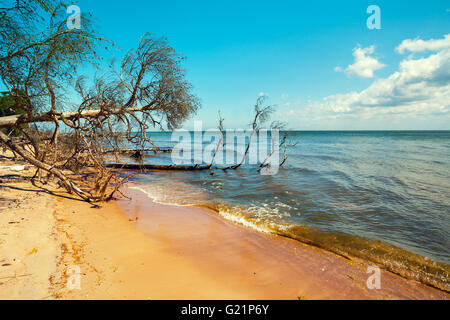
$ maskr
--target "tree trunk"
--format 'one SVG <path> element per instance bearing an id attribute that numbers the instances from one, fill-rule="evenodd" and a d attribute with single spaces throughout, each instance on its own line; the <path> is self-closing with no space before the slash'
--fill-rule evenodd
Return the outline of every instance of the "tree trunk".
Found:
<path id="1" fill-rule="evenodd" d="M 31 123 L 46 122 L 54 122 L 56 116 L 56 120 L 71 120 L 79 118 L 97 117 L 103 113 L 106 115 L 123 114 L 129 112 L 135 112 L 144 111 L 147 109 L 144 107 L 139 107 L 135 108 L 125 108 L 127 109 L 119 108 L 115 109 L 106 111 L 100 110 L 88 110 L 80 112 L 77 111 L 73 112 L 66 112 L 58 113 L 54 114 L 50 112 L 37 114 L 37 115 L 30 117 L 26 114 L 0 117 L 0 128 L 7 128 L 15 126 L 21 124 Z"/>
<path id="2" fill-rule="evenodd" d="M 121 169 L 132 170 L 171 170 L 190 171 L 203 170 L 207 170 L 213 168 L 209 165 L 167 165 L 145 164 L 136 164 L 116 163 L 109 163 L 104 165 L 109 168 Z"/>

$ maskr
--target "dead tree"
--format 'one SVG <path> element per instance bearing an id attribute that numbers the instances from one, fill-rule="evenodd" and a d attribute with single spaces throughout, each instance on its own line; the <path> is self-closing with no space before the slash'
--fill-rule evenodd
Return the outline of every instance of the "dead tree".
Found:
<path id="1" fill-rule="evenodd" d="M 266 122 L 267 122 L 274 111 L 274 106 L 270 105 L 265 105 L 266 96 L 260 96 L 257 100 L 254 109 L 254 115 L 252 123 L 250 124 L 252 129 L 250 134 L 248 143 L 246 147 L 243 155 L 241 159 L 237 164 L 228 166 L 221 169 L 226 170 L 232 169 L 233 170 L 237 169 L 244 164 L 246 158 L 249 152 L 253 138 Z M 271 136 L 271 152 L 260 164 L 260 169 L 266 167 L 270 166 L 268 160 L 273 156 L 275 151 L 276 151 L 274 138 Z M 282 161 L 279 165 L 281 167 L 286 162 L 287 158 L 287 145 L 286 140 L 288 136 L 287 132 L 285 132 L 279 146 L 284 148 L 284 157 Z M 271 123 L 270 128 L 272 130 L 280 130 L 285 127 L 285 123 L 279 121 L 275 121 Z M 220 127 L 223 127 L 223 119 L 219 118 Z"/>
<path id="2" fill-rule="evenodd" d="M 101 201 L 113 195 L 121 181 L 106 165 L 105 151 L 111 151 L 115 157 L 130 144 L 143 150 L 153 143 L 147 133 L 150 128 L 166 126 L 170 129 L 177 126 L 200 107 L 197 97 L 191 93 L 191 86 L 184 78 L 184 71 L 181 67 L 182 58 L 169 45 L 166 39 L 145 34 L 140 40 L 137 49 L 127 52 L 117 69 L 112 62 L 103 74 L 90 79 L 79 74 L 80 67 L 85 63 L 98 67 L 102 60 L 97 52 L 108 48 L 113 44 L 95 34 L 89 16 L 82 15 L 82 30 L 67 30 L 66 23 L 65 5 L 61 1 L 43 0 L 29 0 L 26 5 L 8 8 L 0 4 L 0 79 L 15 102 L 15 107 L 24 111 L 23 115 L 0 118 L 0 128 L 15 128 L 20 131 L 27 142 L 26 146 L 18 146 L 6 135 L 0 131 L 0 143 L 19 155 L 37 168 L 37 172 L 44 172 L 57 178 L 67 190 L 88 201 Z M 92 184 L 81 186 L 72 179 L 71 174 L 86 166 L 91 166 Z M 68 99 L 70 86 L 79 95 L 80 101 L 76 104 Z M 62 148 L 61 131 L 68 133 L 72 140 Z M 49 140 L 41 139 L 42 131 L 51 129 L 52 133 Z M 33 126 L 33 132 L 22 128 L 25 123 L 39 124 Z"/>
<path id="3" fill-rule="evenodd" d="M 215 151 L 211 160 L 208 166 L 208 168 L 211 168 L 214 162 L 218 152 L 221 146 L 224 147 L 224 143 L 223 134 L 224 128 L 223 126 L 224 120 L 221 115 L 220 111 L 218 112 L 219 118 L 219 123 L 218 128 L 220 135 L 220 137 L 216 147 Z"/>
<path id="4" fill-rule="evenodd" d="M 143 163 L 136 164 L 124 163 L 109 163 L 105 165 L 110 168 L 133 170 L 152 170 L 175 171 L 191 171 L 214 170 L 235 170 L 243 165 L 251 147 L 251 140 L 268 120 L 269 116 L 273 111 L 273 106 L 264 106 L 265 98 L 258 98 L 254 108 L 255 112 L 251 125 L 252 129 L 250 133 L 249 140 L 244 152 L 238 163 L 228 166 L 215 166 L 213 165 L 221 147 L 225 149 L 226 145 L 223 135 L 224 127 L 224 120 L 219 111 L 219 122 L 218 129 L 219 133 L 216 146 L 211 159 L 208 163 L 192 165 L 178 165 L 170 164 L 166 165 Z M 287 139 L 288 137 L 288 132 L 284 131 L 281 139 L 277 141 L 279 135 L 270 136 L 271 146 L 271 151 L 269 155 L 260 162 L 258 170 L 269 167 L 273 164 L 269 160 L 280 148 L 284 148 L 282 160 L 278 164 L 279 168 L 284 165 L 288 157 L 287 148 L 296 145 L 296 143 L 289 143 Z M 274 121 L 269 126 L 270 130 L 282 130 L 285 126 L 284 122 Z M 155 149 L 146 149 L 146 151 L 154 152 Z M 278 147 L 274 146 L 278 143 Z M 134 152 L 136 149 L 132 149 Z"/>

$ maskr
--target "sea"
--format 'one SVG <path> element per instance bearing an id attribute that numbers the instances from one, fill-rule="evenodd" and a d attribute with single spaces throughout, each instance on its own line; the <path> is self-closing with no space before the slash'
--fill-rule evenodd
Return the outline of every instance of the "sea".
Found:
<path id="1" fill-rule="evenodd" d="M 224 218 L 260 231 L 273 233 L 319 247 L 352 260 L 360 260 L 414 280 L 445 290 L 450 290 L 450 131 L 286 131 L 279 133 L 279 142 L 286 133 L 286 161 L 274 175 L 262 175 L 259 165 L 246 160 L 240 168 L 224 170 L 225 164 L 215 164 L 208 170 L 170 171 L 149 171 L 133 175 L 131 186 L 144 192 L 155 201 L 160 203 L 204 207 L 211 209 Z M 181 143 L 173 132 L 148 132 L 153 143 L 161 147 L 175 147 Z M 172 153 L 159 153 L 147 152 L 140 161 L 147 164 L 173 164 L 180 160 Z M 244 148 L 229 148 L 225 147 L 225 152 L 234 152 L 236 160 L 241 158 Z M 213 144 L 209 138 L 195 146 L 192 137 L 193 149 Z M 284 157 L 284 148 L 280 147 L 280 162 Z M 272 138 L 269 134 L 267 141 L 270 148 Z M 247 146 L 249 139 L 240 142 Z M 193 138 L 195 132 L 189 132 Z"/>

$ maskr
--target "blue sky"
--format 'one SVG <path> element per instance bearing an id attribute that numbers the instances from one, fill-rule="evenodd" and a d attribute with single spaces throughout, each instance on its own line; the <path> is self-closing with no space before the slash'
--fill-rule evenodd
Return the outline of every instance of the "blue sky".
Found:
<path id="1" fill-rule="evenodd" d="M 151 32 L 158 36 L 166 36 L 173 47 L 186 58 L 187 77 L 202 102 L 202 109 L 184 125 L 191 129 L 193 120 L 203 120 L 205 127 L 216 127 L 218 109 L 224 116 L 227 128 L 247 127 L 255 100 L 261 94 L 268 94 L 268 102 L 277 105 L 277 118 L 288 122 L 289 128 L 305 130 L 400 129 L 450 129 L 450 83 L 449 47 L 445 37 L 450 31 L 450 3 L 446 1 L 304 1 L 154 1 L 92 1 L 83 0 L 74 2 L 85 12 L 91 12 L 95 17 L 99 33 L 114 41 L 124 50 L 136 47 L 140 36 L 145 32 Z M 369 30 L 366 25 L 368 5 L 377 4 L 381 11 L 381 30 Z M 433 69 L 423 71 L 426 79 L 419 79 L 411 73 L 421 68 L 433 55 L 439 55 Z M 398 46 L 406 39 L 415 40 L 403 52 L 399 53 Z M 426 42 L 425 49 L 417 49 L 419 39 L 426 41 L 437 40 L 442 42 Z M 393 74 L 400 71 L 402 80 L 390 79 Z M 400 70 L 400 63 L 408 64 L 418 63 Z M 436 90 L 436 76 L 441 80 Z M 377 87 L 372 85 L 381 80 Z"/>

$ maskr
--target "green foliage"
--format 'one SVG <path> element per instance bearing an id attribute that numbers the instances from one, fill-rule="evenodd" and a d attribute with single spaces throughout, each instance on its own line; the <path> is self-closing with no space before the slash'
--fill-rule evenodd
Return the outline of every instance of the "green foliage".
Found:
<path id="1" fill-rule="evenodd" d="M 17 107 L 14 98 L 8 93 L 10 92 L 0 92 L 0 117 L 14 115 L 19 115 L 24 113 L 24 112 L 21 108 Z"/>
<path id="2" fill-rule="evenodd" d="M 16 103 L 14 97 L 8 92 L 0 92 L 0 117 L 15 115 L 19 115 L 24 113 L 24 110 L 19 107 L 16 106 Z M 19 131 L 15 128 L 11 128 L 9 129 L 5 129 L 2 131 L 6 133 L 6 134 L 15 136 L 19 135 Z M 25 128 L 25 125 L 21 126 Z"/>

